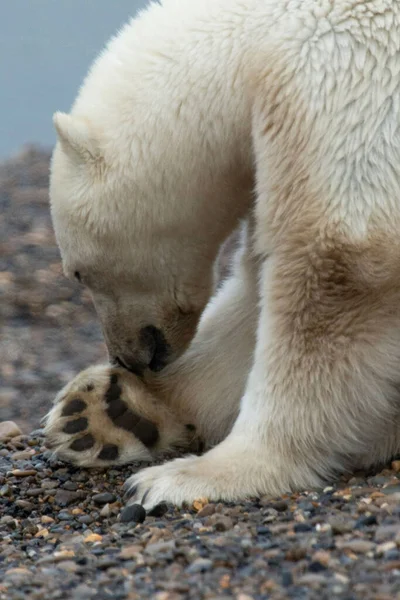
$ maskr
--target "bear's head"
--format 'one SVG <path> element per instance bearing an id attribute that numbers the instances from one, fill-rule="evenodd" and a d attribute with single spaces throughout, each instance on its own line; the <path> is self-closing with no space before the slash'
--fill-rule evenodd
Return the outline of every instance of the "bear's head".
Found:
<path id="1" fill-rule="evenodd" d="M 147 367 L 156 372 L 177 358 L 187 347 L 194 335 L 201 314 L 211 294 L 213 282 L 212 264 L 215 257 L 203 238 L 190 224 L 190 208 L 175 210 L 165 198 L 170 193 L 163 183 L 163 174 L 155 169 L 150 173 L 149 163 L 141 164 L 139 148 L 135 161 L 123 161 L 87 118 L 57 112 L 54 121 L 58 137 L 52 160 L 50 190 L 52 218 L 66 276 L 79 281 L 89 289 L 100 319 L 111 361 L 140 375 Z"/>

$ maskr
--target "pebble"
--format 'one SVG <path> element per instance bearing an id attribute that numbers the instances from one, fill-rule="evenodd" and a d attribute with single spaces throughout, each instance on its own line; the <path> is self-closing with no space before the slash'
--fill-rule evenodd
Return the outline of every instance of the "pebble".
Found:
<path id="1" fill-rule="evenodd" d="M 12 494 L 12 489 L 10 485 L 6 484 L 0 488 L 0 497 L 4 497 L 11 496 Z"/>
<path id="2" fill-rule="evenodd" d="M 310 573 L 311 574 L 305 574 L 300 577 L 296 582 L 298 586 L 309 586 L 314 587 L 314 586 L 318 587 L 322 585 L 326 585 L 327 581 L 325 576 L 323 575 L 314 574 Z"/>
<path id="3" fill-rule="evenodd" d="M 211 569 L 213 565 L 213 561 L 209 559 L 203 558 L 197 558 L 191 563 L 187 569 L 186 568 L 187 573 L 192 574 L 207 571 Z"/>
<path id="4" fill-rule="evenodd" d="M 98 593 L 96 589 L 92 588 L 85 584 L 78 584 L 80 585 L 76 586 L 71 597 L 75 600 L 86 600 L 98 595 Z"/>
<path id="5" fill-rule="evenodd" d="M 163 541 L 155 543 L 151 543 L 146 546 L 145 551 L 148 554 L 154 555 L 167 553 L 175 548 L 176 544 L 175 540 L 171 540 L 167 541 Z"/>
<path id="6" fill-rule="evenodd" d="M 56 493 L 55 500 L 56 504 L 63 507 L 64 506 L 68 506 L 76 502 L 80 497 L 79 493 L 62 489 L 58 489 Z"/>
<path id="7" fill-rule="evenodd" d="M 78 489 L 78 485 L 76 482 L 70 481 L 66 481 L 62 486 L 63 489 L 71 491 L 75 491 Z M 59 485 L 58 484 L 58 482 L 54 482 L 57 484 L 55 486 Z M 43 484 L 42 485 L 43 487 Z"/>
<path id="8" fill-rule="evenodd" d="M 28 460 L 32 458 L 32 454 L 30 451 L 26 452 L 26 451 L 22 451 L 20 452 L 16 452 L 12 454 L 11 458 L 13 461 L 17 461 Z"/>
<path id="9" fill-rule="evenodd" d="M 397 547 L 396 543 L 392 541 L 388 541 L 378 545 L 375 550 L 377 555 L 383 555 L 397 549 Z"/>
<path id="10" fill-rule="evenodd" d="M 46 490 L 52 490 L 58 487 L 59 487 L 60 483 L 59 481 L 53 480 L 42 480 L 41 485 L 41 489 Z"/>
<path id="11" fill-rule="evenodd" d="M 111 513 L 110 506 L 109 504 L 105 504 L 100 511 L 100 516 L 103 518 L 107 518 L 109 517 Z"/>
<path id="12" fill-rule="evenodd" d="M 90 515 L 83 515 L 78 517 L 78 522 L 82 524 L 91 524 L 94 520 L 94 518 Z"/>
<path id="13" fill-rule="evenodd" d="M 208 503 L 202 508 L 198 511 L 197 516 L 197 517 L 202 518 L 210 516 L 214 514 L 215 512 L 215 505 L 211 503 Z"/>
<path id="14" fill-rule="evenodd" d="M 19 499 L 15 501 L 15 505 L 27 511 L 31 511 L 33 510 L 35 505 L 31 502 L 25 500 Z"/>
<path id="15" fill-rule="evenodd" d="M 385 495 L 400 494 L 400 484 L 396 485 L 389 485 L 383 488 L 382 487 L 382 491 Z"/>
<path id="16" fill-rule="evenodd" d="M 37 497 L 42 495 L 44 491 L 42 488 L 31 488 L 27 490 L 26 494 L 30 497 Z"/>
<path id="17" fill-rule="evenodd" d="M 62 521 L 70 521 L 73 519 L 72 515 L 68 512 L 64 511 L 60 511 L 57 516 L 58 516 L 58 519 Z"/>
<path id="18" fill-rule="evenodd" d="M 354 539 L 352 540 L 337 540 L 336 543 L 337 548 L 344 550 L 348 550 L 357 554 L 365 554 L 375 549 L 375 545 L 374 543 L 364 539 Z"/>
<path id="19" fill-rule="evenodd" d="M 41 518 L 41 522 L 44 524 L 49 524 L 54 523 L 54 518 L 51 517 L 46 515 L 43 515 Z"/>
<path id="20" fill-rule="evenodd" d="M 390 525 L 383 525 L 377 528 L 375 532 L 375 541 L 378 543 L 393 539 L 394 537 L 400 541 L 400 524 L 392 524 Z"/>
<path id="21" fill-rule="evenodd" d="M 101 542 L 103 538 L 102 537 L 102 536 L 96 533 L 92 533 L 91 531 L 84 539 L 85 544 L 86 543 L 90 543 Z"/>
<path id="22" fill-rule="evenodd" d="M 207 521 L 207 524 L 213 525 L 217 531 L 227 531 L 233 528 L 233 522 L 231 518 L 227 516 L 223 515 L 217 513 L 212 515 Z"/>
<path id="23" fill-rule="evenodd" d="M 130 560 L 136 558 L 139 553 L 143 550 L 142 546 L 138 545 L 129 545 L 131 546 L 127 546 L 122 549 L 118 556 L 123 560 Z"/>
<path id="24" fill-rule="evenodd" d="M 343 534 L 348 532 L 352 532 L 355 527 L 355 522 L 351 519 L 346 520 L 341 516 L 339 517 L 334 517 L 330 518 L 328 522 L 332 530 L 333 534 Z"/>
<path id="25" fill-rule="evenodd" d="M 32 577 L 33 573 L 29 570 L 25 568 L 17 567 L 16 568 L 8 569 L 4 574 L 6 579 L 15 579 L 24 578 L 28 577 L 28 578 Z"/>
<path id="26" fill-rule="evenodd" d="M 100 493 L 93 496 L 92 499 L 95 504 L 101 505 L 109 503 L 113 503 L 116 499 L 115 495 L 111 493 L 107 492 L 103 492 L 105 493 Z"/>
<path id="27" fill-rule="evenodd" d="M 73 561 L 68 560 L 66 561 L 62 561 L 58 563 L 58 569 L 71 573 L 75 573 L 78 569 L 78 565 Z"/>
<path id="28" fill-rule="evenodd" d="M 0 443 L 10 438 L 14 438 L 22 434 L 21 430 L 15 422 L 11 421 L 4 421 L 0 423 Z"/>

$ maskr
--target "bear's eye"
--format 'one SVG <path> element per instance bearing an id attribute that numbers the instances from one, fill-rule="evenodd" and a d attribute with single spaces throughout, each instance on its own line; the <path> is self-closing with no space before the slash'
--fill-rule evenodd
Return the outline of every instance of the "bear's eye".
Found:
<path id="1" fill-rule="evenodd" d="M 74 273 L 74 277 L 80 282 L 81 282 L 81 276 L 79 271 L 75 271 Z"/>

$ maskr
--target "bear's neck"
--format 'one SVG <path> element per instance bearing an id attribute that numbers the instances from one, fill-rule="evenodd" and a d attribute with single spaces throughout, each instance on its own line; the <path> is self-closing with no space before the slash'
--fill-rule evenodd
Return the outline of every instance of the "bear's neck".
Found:
<path id="1" fill-rule="evenodd" d="M 247 213 L 252 203 L 253 175 L 251 140 L 251 101 L 246 92 L 251 48 L 236 43 L 238 39 L 247 39 L 236 30 L 244 27 L 251 7 L 238 3 L 235 20 L 223 24 L 221 34 L 215 24 L 222 16 L 213 13 L 224 4 L 220 0 L 214 4 L 205 2 L 181 4 L 178 12 L 174 3 L 156 4 L 125 28 L 95 65 L 85 84 L 83 106 L 88 107 L 88 95 L 93 96 L 91 119 L 98 119 L 108 142 L 106 150 L 111 160 L 119 157 L 121 174 L 132 186 L 131 201 L 137 209 L 135 219 L 141 213 L 148 222 L 150 209 L 164 224 L 193 235 L 203 235 L 202 243 L 217 253 L 220 244 Z M 73 111 L 79 112 L 80 98 Z"/>

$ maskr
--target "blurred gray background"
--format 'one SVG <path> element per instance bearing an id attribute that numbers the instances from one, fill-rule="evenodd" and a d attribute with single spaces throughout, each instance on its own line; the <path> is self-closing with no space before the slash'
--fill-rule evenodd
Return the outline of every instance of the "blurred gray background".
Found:
<path id="1" fill-rule="evenodd" d="M 33 143 L 45 146 L 53 146 L 54 140 L 51 117 L 56 110 L 68 110 L 85 75 L 89 65 L 111 35 L 142 7 L 147 4 L 147 0 L 0 0 L 0 160 L 15 154 L 25 143 Z"/>
<path id="2" fill-rule="evenodd" d="M 56 394 L 77 372 L 91 364 L 108 360 L 100 328 L 90 298 L 83 287 L 69 281 L 63 276 L 58 249 L 54 238 L 49 209 L 48 185 L 50 152 L 55 140 L 51 115 L 57 110 L 68 111 L 91 63 L 112 35 L 146 4 L 148 0 L 0 0 L 0 421 L 14 421 L 26 432 L 38 427 L 40 420 L 49 409 Z"/>

